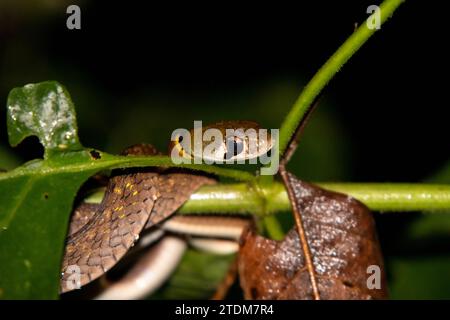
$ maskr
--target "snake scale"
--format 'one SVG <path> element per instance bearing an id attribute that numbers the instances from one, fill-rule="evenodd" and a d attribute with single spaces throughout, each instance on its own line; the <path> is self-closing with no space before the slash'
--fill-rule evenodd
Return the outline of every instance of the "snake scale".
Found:
<path id="1" fill-rule="evenodd" d="M 157 224 L 172 214 L 202 185 L 215 183 L 214 179 L 205 176 L 188 173 L 173 172 L 169 169 L 153 169 L 125 170 L 116 170 L 108 183 L 105 195 L 101 203 L 95 211 L 91 211 L 89 205 L 83 204 L 76 209 L 71 220 L 62 267 L 60 287 L 60 292 L 63 293 L 74 289 L 74 278 L 82 286 L 98 278 L 110 269 L 122 258 L 138 239 L 142 230 Z M 124 151 L 124 155 L 153 155 L 158 152 L 149 145 L 136 145 Z M 79 272 L 79 277 L 73 278 L 74 272 Z"/>

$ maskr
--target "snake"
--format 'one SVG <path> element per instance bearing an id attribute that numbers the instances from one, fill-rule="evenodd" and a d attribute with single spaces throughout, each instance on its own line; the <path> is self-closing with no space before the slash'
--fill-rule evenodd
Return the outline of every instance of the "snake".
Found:
<path id="1" fill-rule="evenodd" d="M 189 135 L 177 134 L 169 145 L 169 155 L 190 159 L 201 159 L 209 162 L 206 163 L 221 163 L 225 162 L 230 163 L 254 159 L 270 152 L 274 142 L 270 134 L 266 130 L 262 130 L 259 124 L 255 121 L 243 120 L 237 120 L 233 121 L 222 121 L 202 127 L 197 132 L 195 128 L 190 130 Z M 198 135 L 202 138 L 198 139 Z"/>
<path id="2" fill-rule="evenodd" d="M 82 203 L 75 208 L 70 220 L 61 270 L 60 293 L 65 293 L 83 286 L 99 278 L 112 268 L 135 246 L 145 246 L 146 242 L 152 243 L 165 232 L 189 234 L 200 237 L 191 239 L 191 246 L 208 250 L 208 246 L 222 247 L 224 252 L 232 252 L 237 248 L 230 246 L 230 240 L 236 241 L 248 223 L 248 219 L 212 216 L 180 216 L 174 214 L 190 197 L 200 187 L 216 183 L 216 179 L 198 171 L 186 171 L 178 168 L 151 168 L 115 169 L 107 183 L 105 194 L 100 204 Z M 202 134 L 208 129 L 215 128 L 223 133 L 220 150 L 214 154 L 214 160 L 232 159 L 249 160 L 269 151 L 273 145 L 269 134 L 263 141 L 258 140 L 258 136 L 230 135 L 226 129 L 231 129 L 237 132 L 260 128 L 256 122 L 239 120 L 218 122 L 203 128 Z M 181 253 L 186 243 L 178 238 L 169 236 L 164 238 L 151 252 L 139 262 L 125 278 L 122 284 L 115 285 L 103 298 L 112 298 L 117 297 L 113 292 L 121 292 L 128 281 L 137 284 L 156 276 L 150 265 L 157 263 L 160 276 L 158 281 L 150 282 L 150 288 L 161 281 L 172 271 L 179 260 L 180 254 L 170 255 L 169 247 Z M 182 144 L 182 136 L 174 136 L 169 144 L 169 155 L 174 149 L 180 156 L 192 158 L 200 156 L 185 146 L 187 138 Z M 150 144 L 140 144 L 127 148 L 121 154 L 125 156 L 150 155 L 161 154 Z M 150 231 L 140 239 L 143 230 Z M 205 241 L 208 237 L 218 238 L 212 241 Z M 251 144 L 255 144 L 259 147 L 254 149 Z M 194 128 L 191 132 L 194 137 Z M 173 260 L 171 265 L 168 260 Z"/>

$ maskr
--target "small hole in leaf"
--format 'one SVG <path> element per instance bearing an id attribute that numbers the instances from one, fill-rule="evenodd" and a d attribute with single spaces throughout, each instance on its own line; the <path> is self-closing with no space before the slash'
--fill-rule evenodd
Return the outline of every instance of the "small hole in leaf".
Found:
<path id="1" fill-rule="evenodd" d="M 49 198 L 49 194 L 48 193 L 44 193 L 44 199 L 48 200 L 47 199 Z"/>
<path id="2" fill-rule="evenodd" d="M 95 150 L 91 150 L 90 153 L 91 157 L 95 160 L 97 160 L 101 158 L 101 154 L 97 151 Z"/>

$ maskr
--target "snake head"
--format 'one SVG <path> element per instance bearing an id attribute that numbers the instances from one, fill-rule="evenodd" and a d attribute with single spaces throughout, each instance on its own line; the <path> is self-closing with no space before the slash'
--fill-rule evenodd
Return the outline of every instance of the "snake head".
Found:
<path id="1" fill-rule="evenodd" d="M 266 130 L 260 128 L 259 124 L 253 121 L 240 121 L 224 121 L 218 122 L 199 128 L 195 128 L 178 135 L 173 136 L 169 146 L 169 154 L 188 159 L 202 159 L 206 162 L 224 163 L 222 162 L 232 163 L 239 161 L 244 161 L 254 159 L 270 152 L 273 146 L 273 142 L 270 133 Z"/>

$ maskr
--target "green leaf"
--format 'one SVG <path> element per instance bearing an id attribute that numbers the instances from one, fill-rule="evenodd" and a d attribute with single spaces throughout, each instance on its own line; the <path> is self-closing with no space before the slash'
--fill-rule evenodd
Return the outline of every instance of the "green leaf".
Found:
<path id="1" fill-rule="evenodd" d="M 94 171 L 85 171 L 78 174 L 63 173 L 47 175 L 43 174 L 31 174 L 0 181 L 0 202 L 2 206 L 0 213 L 0 255 L 2 263 L 0 265 L 0 298 L 13 299 L 49 299 L 58 297 L 60 266 L 69 214 L 72 209 L 72 202 L 80 185 L 91 175 Z"/>
<path id="2" fill-rule="evenodd" d="M 48 158 L 49 154 L 53 152 L 81 150 L 82 148 L 78 138 L 75 110 L 74 106 L 69 94 L 65 88 L 58 83 L 53 81 L 48 81 L 36 84 L 29 84 L 22 87 L 13 89 L 9 95 L 7 105 L 7 122 L 9 141 L 12 146 L 16 146 L 25 138 L 34 135 L 38 137 L 45 149 L 45 157 Z"/>

